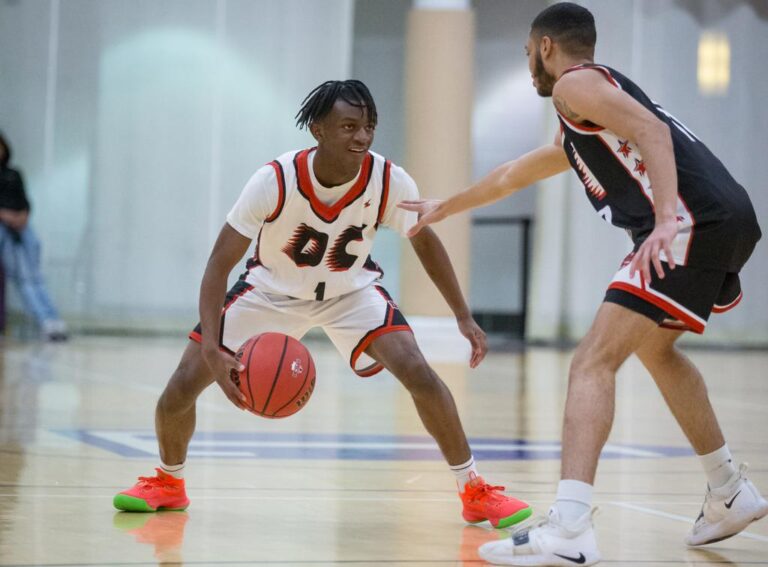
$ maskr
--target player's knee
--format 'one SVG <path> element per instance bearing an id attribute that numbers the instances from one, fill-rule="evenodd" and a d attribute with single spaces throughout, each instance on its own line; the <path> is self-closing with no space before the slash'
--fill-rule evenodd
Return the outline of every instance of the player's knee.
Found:
<path id="1" fill-rule="evenodd" d="M 598 377 L 615 373 L 624 361 L 624 357 L 601 345 L 592 343 L 593 344 L 582 344 L 577 349 L 570 367 L 570 374 L 571 378 L 591 377 Z"/>
<path id="2" fill-rule="evenodd" d="M 197 396 L 197 388 L 190 387 L 193 380 L 194 382 L 194 373 L 190 365 L 182 361 L 177 368 L 165 388 L 158 401 L 157 408 L 158 411 L 166 414 L 173 414 L 185 412 L 195 401 Z"/>
<path id="3" fill-rule="evenodd" d="M 404 360 L 398 363 L 397 367 L 393 372 L 395 375 L 411 394 L 416 396 L 429 395 L 440 385 L 438 383 L 439 379 L 433 372 L 423 357 L 409 357 L 409 360 Z"/>
<path id="4" fill-rule="evenodd" d="M 156 410 L 158 414 L 169 415 L 174 415 L 182 413 L 187 410 L 194 401 L 189 399 L 184 395 L 183 391 L 175 387 L 169 382 L 158 400 Z"/>
<path id="5" fill-rule="evenodd" d="M 653 341 L 642 345 L 638 350 L 636 354 L 645 366 L 655 366 L 669 362 L 678 358 L 683 355 L 677 348 L 675 344 L 667 341 Z"/>

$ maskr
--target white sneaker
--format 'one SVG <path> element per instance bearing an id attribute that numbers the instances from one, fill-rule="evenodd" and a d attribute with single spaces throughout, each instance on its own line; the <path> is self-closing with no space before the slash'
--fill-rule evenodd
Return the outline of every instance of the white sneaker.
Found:
<path id="1" fill-rule="evenodd" d="M 601 557 L 597 547 L 592 518 L 597 509 L 587 512 L 574 523 L 566 527 L 561 522 L 557 508 L 551 507 L 548 517 L 539 519 L 531 525 L 519 528 L 507 539 L 486 543 L 479 548 L 479 556 L 489 563 L 503 565 L 530 566 L 590 566 L 600 561 Z"/>
<path id="2" fill-rule="evenodd" d="M 43 321 L 41 330 L 44 338 L 49 341 L 64 341 L 68 339 L 68 329 L 66 323 L 60 319 L 49 319 Z"/>
<path id="3" fill-rule="evenodd" d="M 729 481 L 722 487 L 715 489 L 707 489 L 704 502 L 699 516 L 696 520 L 692 529 L 685 539 L 685 543 L 690 546 L 704 545 L 720 541 L 731 537 L 739 533 L 751 523 L 760 519 L 768 514 L 768 502 L 761 495 L 753 484 L 744 475 L 747 469 L 747 464 L 742 464 L 739 469 Z"/>

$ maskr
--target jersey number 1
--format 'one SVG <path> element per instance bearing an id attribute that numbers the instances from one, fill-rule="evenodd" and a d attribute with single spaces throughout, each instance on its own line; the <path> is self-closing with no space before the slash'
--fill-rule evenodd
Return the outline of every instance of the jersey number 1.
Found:
<path id="1" fill-rule="evenodd" d="M 325 282 L 319 282 L 314 291 L 315 293 L 315 298 L 317 301 L 321 301 L 324 299 L 325 289 Z"/>

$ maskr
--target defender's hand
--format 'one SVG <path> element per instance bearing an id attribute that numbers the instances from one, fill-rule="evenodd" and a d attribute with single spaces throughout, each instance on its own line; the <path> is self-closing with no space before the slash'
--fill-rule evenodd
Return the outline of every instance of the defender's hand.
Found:
<path id="1" fill-rule="evenodd" d="M 419 220 L 407 233 L 408 238 L 415 236 L 420 230 L 426 226 L 441 221 L 447 216 L 440 208 L 443 202 L 442 200 L 405 200 L 398 203 L 397 206 L 402 209 L 419 213 Z"/>
<path id="2" fill-rule="evenodd" d="M 470 363 L 470 368 L 476 368 L 485 357 L 488 349 L 486 333 L 479 327 L 472 317 L 468 317 L 457 320 L 459 329 L 463 336 L 469 340 L 472 348 Z"/>
<path id="3" fill-rule="evenodd" d="M 232 376 L 245 369 L 244 365 L 227 353 L 217 348 L 213 349 L 203 349 L 203 357 L 216 381 L 221 388 L 228 399 L 236 406 L 240 409 L 247 410 L 245 395 L 240 391 Z"/>
<path id="4" fill-rule="evenodd" d="M 675 263 L 671 249 L 671 244 L 678 232 L 678 224 L 676 220 L 661 223 L 657 223 L 654 229 L 645 241 L 641 245 L 630 264 L 630 277 L 634 277 L 635 272 L 639 271 L 648 283 L 651 281 L 651 265 L 652 263 L 658 276 L 661 280 L 665 277 L 659 254 L 663 250 L 670 269 L 675 269 Z"/>

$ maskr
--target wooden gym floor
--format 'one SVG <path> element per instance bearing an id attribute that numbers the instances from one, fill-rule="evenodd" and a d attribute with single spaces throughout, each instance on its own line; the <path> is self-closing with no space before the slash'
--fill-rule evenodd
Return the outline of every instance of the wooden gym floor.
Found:
<path id="1" fill-rule="evenodd" d="M 484 565 L 475 552 L 478 544 L 505 535 L 484 525 L 468 526 L 462 521 L 453 479 L 422 427 L 408 395 L 389 374 L 358 380 L 328 342 L 315 339 L 307 343 L 317 362 L 318 382 L 312 399 L 304 411 L 285 420 L 266 420 L 235 410 L 215 387 L 204 393 L 198 406 L 198 435 L 193 442 L 186 475 L 192 505 L 184 513 L 126 514 L 112 510 L 111 496 L 154 468 L 153 407 L 184 346 L 183 339 L 77 338 L 66 344 L 4 342 L 0 349 L 0 566 L 26 565 L 364 566 L 433 567 Z M 752 525 L 745 534 L 700 550 L 687 550 L 681 540 L 699 511 L 705 485 L 699 466 L 640 363 L 632 358 L 619 373 L 616 423 L 599 470 L 596 491 L 598 537 L 605 565 L 656 567 L 688 565 L 768 565 L 768 521 Z M 558 443 L 570 352 L 535 347 L 522 354 L 492 353 L 476 372 L 442 355 L 453 350 L 419 335 L 434 366 L 453 391 L 483 475 L 546 513 L 558 479 Z M 750 477 L 763 492 L 768 491 L 768 379 L 768 353 L 692 350 L 688 353 L 703 371 L 735 457 L 750 463 Z"/>

